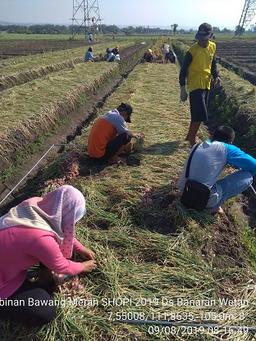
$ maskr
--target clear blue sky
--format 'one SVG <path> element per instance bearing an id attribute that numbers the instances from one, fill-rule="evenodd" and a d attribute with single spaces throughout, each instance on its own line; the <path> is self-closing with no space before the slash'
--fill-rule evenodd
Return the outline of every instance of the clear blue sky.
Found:
<path id="1" fill-rule="evenodd" d="M 179 24 L 179 27 L 196 27 L 203 22 L 209 22 L 214 26 L 234 28 L 238 23 L 243 6 L 245 0 L 99 0 L 101 15 L 105 24 L 129 25 L 169 26 L 173 23 Z M 72 18 L 72 0 L 0 0 L 0 21 L 23 23 L 44 23 L 67 24 L 72 22 L 68 19 Z"/>

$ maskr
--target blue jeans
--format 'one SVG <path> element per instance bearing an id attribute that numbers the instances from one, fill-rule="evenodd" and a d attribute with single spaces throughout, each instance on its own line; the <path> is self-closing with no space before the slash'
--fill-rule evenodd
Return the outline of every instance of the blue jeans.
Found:
<path id="1" fill-rule="evenodd" d="M 232 174 L 225 177 L 225 178 L 218 181 L 217 182 L 215 187 L 218 189 L 219 186 L 220 190 L 220 194 L 218 198 L 217 204 L 211 207 L 207 206 L 207 208 L 215 209 L 216 208 L 222 205 L 226 200 L 239 194 L 246 190 L 252 183 L 253 182 L 253 178 L 251 173 L 247 171 L 243 171 L 241 170 Z"/>

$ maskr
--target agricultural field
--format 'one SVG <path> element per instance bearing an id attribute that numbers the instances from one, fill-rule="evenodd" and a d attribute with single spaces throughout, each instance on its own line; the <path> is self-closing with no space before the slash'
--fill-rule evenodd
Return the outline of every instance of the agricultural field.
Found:
<path id="1" fill-rule="evenodd" d="M 0 35 L 0 41 L 14 41 L 25 40 L 29 41 L 34 40 L 38 41 L 42 40 L 61 41 L 66 41 L 69 39 L 69 35 L 63 34 L 36 34 L 16 33 L 10 33 L 2 32 Z M 75 40 L 84 40 L 84 35 L 76 35 Z"/>
<path id="2" fill-rule="evenodd" d="M 36 40 L 29 40 L 7 41 L 0 41 L 0 60 L 9 58 L 17 56 L 23 56 L 33 54 L 42 53 L 50 51 L 69 49 L 81 46 L 89 45 L 83 40 L 65 41 L 56 41 L 44 40 L 40 41 Z"/>
<path id="3" fill-rule="evenodd" d="M 92 97 L 95 101 L 107 95 L 122 78 L 138 61 L 147 45 L 129 40 L 119 43 L 122 60 L 120 64 L 103 62 L 89 63 L 84 63 L 82 59 L 84 52 L 81 48 L 67 51 L 48 53 L 44 54 L 44 59 L 39 55 L 32 57 L 23 57 L 2 62 L 1 69 L 4 75 L 1 80 L 2 87 L 8 88 L 0 93 L 2 126 L 0 133 L 2 141 L 0 149 L 1 159 L 1 170 L 0 174 L 1 180 L 9 178 L 13 172 L 17 172 L 16 161 L 24 159 L 24 153 L 29 155 L 34 144 L 40 145 L 46 136 L 53 134 L 52 129 L 61 125 L 56 123 L 67 119 L 75 111 L 92 103 Z M 85 121 L 87 116 L 81 113 L 74 115 L 74 121 L 69 124 L 66 120 L 67 130 L 74 129 L 76 120 Z M 99 44 L 95 49 L 95 54 L 104 52 L 108 44 Z M 28 68 L 31 63 L 32 68 Z M 36 128 L 40 126 L 40 131 Z"/>
<path id="4" fill-rule="evenodd" d="M 178 340 L 220 340 L 224 333 L 219 330 L 213 331 L 207 328 L 192 336 L 184 329 L 160 329 L 126 324 L 119 321 L 120 310 L 124 317 L 169 319 L 178 316 L 190 316 L 196 321 L 201 319 L 214 309 L 216 316 L 226 316 L 220 324 L 233 325 L 240 324 L 243 315 L 243 324 L 253 325 L 255 313 L 255 292 L 250 289 L 250 282 L 255 275 L 253 268 L 248 264 L 242 240 L 243 229 L 246 225 L 241 226 L 241 221 L 236 223 L 234 217 L 230 213 L 221 218 L 187 211 L 180 205 L 175 183 L 189 149 L 184 139 L 189 121 L 189 107 L 178 102 L 178 70 L 175 65 L 143 64 L 137 66 L 124 83 L 109 98 L 99 113 L 114 107 L 121 101 L 130 102 L 134 108 L 133 120 L 131 127 L 132 131 L 143 131 L 146 136 L 144 151 L 131 155 L 126 166 L 113 166 L 98 170 L 86 159 L 86 143 L 89 127 L 85 128 L 82 134 L 68 150 L 45 171 L 50 177 L 45 176 L 45 182 L 41 183 L 40 194 L 51 190 L 63 182 L 74 185 L 84 193 L 87 199 L 88 216 L 79 225 L 77 234 L 84 243 L 94 249 L 97 255 L 98 269 L 93 273 L 80 279 L 82 286 L 77 293 L 75 290 L 69 292 L 73 299 L 86 298 L 99 303 L 92 306 L 65 305 L 59 309 L 59 317 L 51 325 L 31 334 L 26 330 L 4 327 L 6 338 L 11 339 L 29 337 L 39 340 L 116 340 L 167 340 L 174 336 Z M 201 308 L 182 305 L 178 307 L 170 303 L 182 300 L 210 300 L 214 302 L 226 297 L 234 299 L 248 299 L 249 306 L 239 308 L 239 314 L 234 307 L 216 305 L 212 308 Z M 65 169 L 61 165 L 68 159 L 77 164 L 80 172 L 66 173 L 72 165 Z M 107 302 L 117 298 L 129 299 L 129 304 L 120 307 Z M 252 340 L 251 335 L 231 333 L 232 340 Z M 235 201 L 229 204 L 229 212 L 237 213 L 237 205 Z M 243 214 L 244 224 L 247 218 Z M 59 294 L 58 299 L 64 298 Z M 202 131 L 202 138 L 206 132 Z"/>
<path id="5" fill-rule="evenodd" d="M 217 41 L 218 56 L 247 70 L 256 73 L 256 39 L 250 40 L 238 40 L 234 39 L 231 41 Z"/>
<path id="6" fill-rule="evenodd" d="M 73 69 L 76 64 L 83 63 L 83 58 L 87 47 L 83 47 L 46 53 L 23 57 L 11 58 L 7 60 L 0 61 L 0 91 L 9 88 L 13 86 L 22 84 L 34 79 L 39 78 L 51 73 L 66 69 Z M 106 49 L 109 45 L 109 43 L 103 43 L 101 44 L 97 44 L 94 48 L 94 54 L 97 59 L 102 59 Z M 119 43 L 120 52 L 125 58 L 126 52 L 125 50 L 137 43 L 134 41 L 126 40 Z"/>
<path id="7" fill-rule="evenodd" d="M 39 53 L 51 52 L 55 51 L 60 50 L 72 49 L 77 47 L 88 46 L 90 45 L 83 35 L 77 35 L 74 40 L 70 40 L 70 36 L 66 35 L 58 35 L 43 34 L 39 35 L 31 34 L 0 34 L 0 60 L 15 57 L 38 54 Z M 111 44 L 116 44 L 121 42 L 125 40 L 144 39 L 148 39 L 148 37 L 127 37 L 121 36 L 116 38 L 114 43 L 111 36 L 106 36 L 100 35 L 95 37 L 96 39 L 93 45 L 97 45 L 99 43 L 108 42 Z"/>
<path id="8" fill-rule="evenodd" d="M 77 47 L 88 46 L 88 43 L 85 39 L 84 35 L 80 35 L 76 36 L 74 40 L 70 40 L 70 37 L 67 35 L 51 34 L 6 34 L 2 33 L 0 36 L 0 60 L 5 59 L 22 56 L 38 54 L 60 50 L 72 49 Z M 111 39 L 101 37 L 100 35 L 97 40 L 97 44 Z"/>
<path id="9" fill-rule="evenodd" d="M 127 48 L 127 54 L 123 64 L 97 63 L 76 63 L 72 69 L 64 69 L 4 90 L 0 93 L 2 129 L 0 135 L 2 142 L 0 151 L 1 159 L 9 163 L 14 161 L 9 157 L 18 151 L 26 137 L 38 132 L 37 138 L 45 131 L 61 122 L 64 111 L 69 121 L 78 109 L 87 120 L 82 129 L 62 153 L 53 157 L 35 179 L 16 196 L 16 202 L 32 195 L 42 195 L 65 183 L 75 186 L 85 195 L 87 202 L 87 216 L 78 224 L 77 235 L 79 240 L 96 252 L 98 268 L 89 275 L 80 276 L 80 287 L 63 286 L 54 298 L 60 303 L 57 319 L 41 329 L 29 330 L 16 325 L 0 322 L 0 340 L 91 341 L 142 341 L 159 340 L 204 341 L 218 340 L 253 341 L 255 336 L 246 330 L 236 332 L 228 326 L 254 326 L 256 313 L 256 297 L 255 284 L 256 278 L 255 217 L 255 199 L 249 196 L 229 200 L 224 206 L 224 216 L 214 216 L 185 209 L 180 203 L 177 188 L 177 180 L 190 149 L 188 143 L 184 141 L 190 119 L 189 106 L 179 102 L 178 65 L 154 63 L 138 63 L 143 52 L 149 45 L 139 46 L 137 42 Z M 125 165 L 99 166 L 88 158 L 86 149 L 88 133 L 95 117 L 117 106 L 122 102 L 128 102 L 134 107 L 130 130 L 146 134 L 143 148 L 130 155 Z M 222 92 L 215 93 L 212 101 L 211 114 L 212 126 L 219 121 L 239 126 L 242 114 L 245 122 L 255 105 L 255 87 L 228 69 L 221 68 L 225 97 Z M 142 319 L 178 320 L 190 322 L 216 323 L 218 327 L 168 327 L 139 324 Z M 112 90 L 101 101 L 101 105 L 89 118 L 85 102 L 98 100 L 92 96 L 107 79 Z M 246 149 L 255 141 L 254 130 L 256 126 L 255 117 L 251 117 L 249 123 L 253 127 L 245 134 L 240 126 L 237 142 Z M 174 42 L 176 52 L 181 62 L 188 46 Z M 198 137 L 207 138 L 207 129 L 203 126 Z M 223 302 L 247 302 L 238 307 L 231 304 L 219 304 Z M 17 140 L 7 140 L 7 136 L 14 136 L 13 126 L 16 130 Z M 152 47 L 157 52 L 162 43 L 162 39 Z M 132 319 L 138 321 L 137 325 L 128 322 Z M 252 211 L 243 209 L 247 205 Z M 203 302 L 197 305 L 192 302 Z"/>

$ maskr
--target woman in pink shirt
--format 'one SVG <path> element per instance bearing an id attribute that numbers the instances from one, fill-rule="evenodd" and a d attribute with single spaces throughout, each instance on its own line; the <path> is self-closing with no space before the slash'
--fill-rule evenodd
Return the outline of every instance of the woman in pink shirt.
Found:
<path id="1" fill-rule="evenodd" d="M 53 320 L 56 315 L 56 309 L 52 303 L 53 298 L 49 292 L 50 287 L 43 287 L 36 283 L 29 282 L 27 278 L 27 270 L 34 265 L 40 263 L 56 274 L 76 275 L 83 272 L 89 272 L 96 268 L 95 256 L 93 252 L 85 247 L 74 237 L 75 223 L 86 214 L 85 199 L 81 192 L 72 186 L 64 185 L 42 197 L 34 197 L 24 201 L 0 218 L 0 314 L 0 318 L 32 325 L 42 325 Z M 82 262 L 75 262 L 70 260 L 73 250 L 84 258 L 89 260 Z M 32 302 L 43 302 L 41 306 L 36 305 Z"/>

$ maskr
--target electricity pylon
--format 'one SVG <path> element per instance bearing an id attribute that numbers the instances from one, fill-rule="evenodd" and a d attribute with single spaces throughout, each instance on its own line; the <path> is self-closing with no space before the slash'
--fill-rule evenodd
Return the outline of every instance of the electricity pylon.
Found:
<path id="1" fill-rule="evenodd" d="M 242 35 L 244 32 L 246 28 L 252 21 L 256 16 L 256 0 L 245 0 L 244 6 L 242 12 L 239 23 L 236 29 L 235 35 Z"/>
<path id="2" fill-rule="evenodd" d="M 101 23 L 102 19 L 101 20 L 99 5 L 98 0 L 73 0 L 73 5 L 72 28 L 72 38 L 74 38 L 74 36 L 82 31 L 84 32 L 85 36 L 85 38 L 88 33 L 94 33 L 97 31 L 98 27 Z"/>

